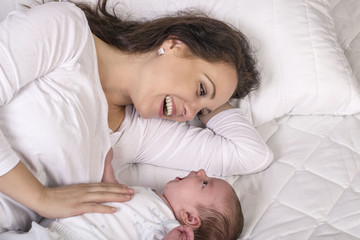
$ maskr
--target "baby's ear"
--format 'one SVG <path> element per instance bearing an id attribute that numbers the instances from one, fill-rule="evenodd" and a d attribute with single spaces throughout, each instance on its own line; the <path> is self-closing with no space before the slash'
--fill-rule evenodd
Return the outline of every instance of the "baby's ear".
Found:
<path id="1" fill-rule="evenodd" d="M 183 223 L 188 226 L 189 226 L 193 229 L 198 229 L 201 225 L 201 220 L 199 216 L 198 215 L 185 210 L 181 210 L 181 215 L 180 213 Z"/>

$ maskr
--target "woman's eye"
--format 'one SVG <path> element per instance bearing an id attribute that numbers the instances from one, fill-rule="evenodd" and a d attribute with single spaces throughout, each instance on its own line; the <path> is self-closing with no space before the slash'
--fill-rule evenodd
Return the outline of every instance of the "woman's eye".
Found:
<path id="1" fill-rule="evenodd" d="M 200 83 L 200 96 L 202 96 L 206 94 L 206 92 L 204 87 L 202 83 Z"/>
<path id="2" fill-rule="evenodd" d="M 203 181 L 203 188 L 207 186 L 208 182 L 207 181 Z"/>

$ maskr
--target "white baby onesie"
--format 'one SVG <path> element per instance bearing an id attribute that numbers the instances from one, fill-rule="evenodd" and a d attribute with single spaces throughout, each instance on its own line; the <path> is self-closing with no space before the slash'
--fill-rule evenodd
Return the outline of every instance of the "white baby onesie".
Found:
<path id="1" fill-rule="evenodd" d="M 34 222 L 29 232 L 19 233 L 11 231 L 0 234 L 0 239 L 17 240 L 73 240 L 161 240 L 170 231 L 179 225 L 172 211 L 168 206 L 154 191 L 149 188 L 134 186 L 135 193 L 130 201 L 121 203 L 114 203 L 106 204 L 116 207 L 118 211 L 112 214 L 89 213 L 83 215 L 56 220 L 44 227 Z"/>

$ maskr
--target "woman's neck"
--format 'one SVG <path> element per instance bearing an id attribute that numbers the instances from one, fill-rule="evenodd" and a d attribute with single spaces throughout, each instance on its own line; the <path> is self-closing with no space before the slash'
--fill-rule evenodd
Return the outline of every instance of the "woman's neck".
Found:
<path id="1" fill-rule="evenodd" d="M 125 54 L 118 49 L 106 43 L 94 35 L 93 34 L 96 49 L 98 65 L 98 70 L 102 88 L 106 96 L 109 106 L 113 105 L 116 106 L 124 106 L 133 103 L 128 93 L 128 89 L 135 76 L 136 70 L 136 65 L 130 63 L 131 57 L 127 54 Z"/>

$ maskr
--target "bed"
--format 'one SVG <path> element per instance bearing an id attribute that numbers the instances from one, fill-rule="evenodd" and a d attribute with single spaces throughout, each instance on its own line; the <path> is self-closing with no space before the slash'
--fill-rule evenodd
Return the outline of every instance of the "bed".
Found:
<path id="1" fill-rule="evenodd" d="M 119 0 L 117 7 L 127 10 L 135 18 L 149 18 L 169 12 L 191 8 L 198 8 L 241 29 L 248 37 L 255 50 L 262 78 L 262 86 L 243 100 L 231 100 L 233 105 L 241 107 L 274 152 L 274 162 L 265 170 L 256 174 L 226 177 L 227 181 L 232 184 L 242 203 L 245 220 L 244 231 L 239 239 L 342 239 L 360 239 L 360 0 L 206 0 L 155 0 L 151 1 L 131 0 Z M 167 181 L 178 175 L 186 175 L 185 171 L 164 168 L 147 165 L 129 165 L 116 169 L 116 175 L 119 181 L 131 185 L 144 185 L 160 190 Z M 0 19 L 4 18 L 8 12 L 15 8 L 21 8 L 20 4 L 30 0 L 5 0 L 0 3 Z"/>

